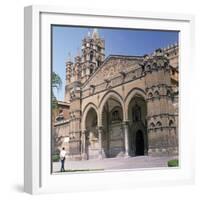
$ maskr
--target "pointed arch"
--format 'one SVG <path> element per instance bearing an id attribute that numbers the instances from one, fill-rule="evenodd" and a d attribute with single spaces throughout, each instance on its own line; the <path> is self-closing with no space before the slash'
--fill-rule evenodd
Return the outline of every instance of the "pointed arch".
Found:
<path id="1" fill-rule="evenodd" d="M 158 90 L 157 89 L 154 93 L 154 97 L 158 97 L 160 95 Z"/>
<path id="2" fill-rule="evenodd" d="M 112 90 L 110 91 L 109 91 L 106 93 L 104 95 L 101 99 L 99 105 L 99 126 L 102 126 L 102 115 L 104 106 L 107 101 L 111 98 L 113 98 L 119 102 L 122 108 L 123 118 L 124 120 L 124 104 L 123 99 L 116 91 Z"/>
<path id="3" fill-rule="evenodd" d="M 155 125 L 152 121 L 150 124 L 150 128 L 154 128 L 155 126 Z"/>
<path id="4" fill-rule="evenodd" d="M 97 123 L 98 125 L 99 117 L 98 110 L 96 105 L 93 103 L 91 102 L 87 104 L 83 110 L 82 121 L 82 130 L 85 130 L 86 128 L 86 124 L 85 126 L 86 119 L 88 112 L 92 109 L 94 109 L 97 115 Z"/>
<path id="5" fill-rule="evenodd" d="M 152 92 L 149 92 L 148 95 L 148 97 L 150 100 L 153 96 Z"/>
<path id="6" fill-rule="evenodd" d="M 162 125 L 162 124 L 159 120 L 156 124 L 156 127 L 161 127 Z"/>
<path id="7" fill-rule="evenodd" d="M 137 96 L 141 96 L 145 101 L 146 99 L 146 94 L 142 89 L 138 88 L 133 88 L 133 89 L 129 91 L 129 92 L 125 98 L 125 107 L 124 105 L 125 109 L 125 120 L 128 120 L 128 110 L 129 104 L 133 98 L 133 97 Z"/>

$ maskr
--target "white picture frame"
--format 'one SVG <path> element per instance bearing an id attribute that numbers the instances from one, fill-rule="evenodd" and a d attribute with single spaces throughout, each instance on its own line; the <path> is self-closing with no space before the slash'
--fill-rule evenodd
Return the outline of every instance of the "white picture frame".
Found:
<path id="1" fill-rule="evenodd" d="M 194 179 L 194 133 L 190 131 L 189 127 L 186 122 L 190 120 L 191 111 L 189 106 L 190 100 L 190 91 L 193 86 L 189 83 L 192 78 L 194 65 L 193 60 L 194 30 L 194 17 L 190 15 L 160 13 L 105 10 L 89 10 L 51 6 L 30 6 L 25 8 L 25 47 L 24 45 L 25 59 L 24 63 L 25 73 L 25 101 L 24 156 L 24 186 L 25 192 L 33 194 L 64 192 L 72 192 L 97 190 L 106 189 L 114 189 L 164 185 L 193 183 Z M 149 29 L 168 30 L 180 30 L 180 36 L 179 44 L 180 48 L 180 100 L 179 143 L 180 167 L 172 169 L 125 170 L 120 171 L 61 175 L 52 175 L 50 168 L 50 76 L 50 60 L 51 62 L 50 53 L 50 24 L 77 25 L 102 26 L 107 27 L 117 27 Z"/>

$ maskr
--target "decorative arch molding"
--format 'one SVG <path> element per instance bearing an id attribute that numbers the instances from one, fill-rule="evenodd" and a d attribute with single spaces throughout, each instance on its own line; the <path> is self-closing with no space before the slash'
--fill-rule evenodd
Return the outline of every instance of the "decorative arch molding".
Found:
<path id="1" fill-rule="evenodd" d="M 155 128 L 155 126 L 154 122 L 151 122 L 150 124 L 150 128 Z"/>
<path id="2" fill-rule="evenodd" d="M 157 121 L 156 126 L 157 127 L 161 127 L 162 125 L 163 124 L 159 121 Z"/>
<path id="3" fill-rule="evenodd" d="M 90 110 L 90 109 L 94 109 L 97 115 L 97 125 L 99 121 L 99 116 L 98 109 L 96 105 L 93 103 L 91 102 L 87 104 L 83 110 L 83 114 L 82 117 L 83 115 L 82 120 L 82 128 L 83 132 L 86 128 L 85 123 L 86 123 L 86 119 L 87 115 Z"/>
<path id="4" fill-rule="evenodd" d="M 111 91 L 106 92 L 101 99 L 99 105 L 99 118 L 98 123 L 99 121 L 98 125 L 101 126 L 102 126 L 102 118 L 103 108 L 105 104 L 111 97 L 115 99 L 121 104 L 123 116 L 123 121 L 124 119 L 124 115 L 125 117 L 124 110 L 124 102 L 122 96 L 120 94 L 113 90 L 109 90 Z"/>
<path id="5" fill-rule="evenodd" d="M 115 106 L 115 108 L 114 106 L 110 112 L 112 113 L 114 110 L 118 109 L 121 109 L 121 106 Z"/>
<path id="6" fill-rule="evenodd" d="M 154 124 L 155 127 L 156 121 L 157 123 L 156 119 L 152 118 L 150 120 L 149 118 L 148 125 L 150 128 L 151 124 Z"/>
<path id="7" fill-rule="evenodd" d="M 129 91 L 125 98 L 124 102 L 125 114 L 125 120 L 128 120 L 128 108 L 131 101 L 134 96 L 138 95 L 145 99 L 146 101 L 146 94 L 142 89 L 138 88 L 133 88 L 133 89 Z"/>
<path id="8" fill-rule="evenodd" d="M 154 95 L 154 97 L 158 97 L 160 95 L 158 90 L 155 90 Z"/>
<path id="9" fill-rule="evenodd" d="M 149 92 L 147 96 L 148 96 L 148 99 L 151 99 L 153 97 L 153 93 L 151 92 Z"/>

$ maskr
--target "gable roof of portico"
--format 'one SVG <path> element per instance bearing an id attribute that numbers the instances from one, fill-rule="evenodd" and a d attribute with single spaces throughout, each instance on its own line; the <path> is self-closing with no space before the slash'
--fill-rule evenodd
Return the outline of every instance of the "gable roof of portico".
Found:
<path id="1" fill-rule="evenodd" d="M 133 56 L 115 55 L 109 55 L 104 61 L 100 67 L 94 72 L 88 80 L 84 83 L 82 88 L 84 88 L 88 86 L 95 85 L 105 81 L 105 79 L 110 79 L 110 78 L 115 76 L 119 76 L 119 73 L 123 71 L 126 72 L 136 69 L 138 67 L 138 63 L 142 61 L 143 57 L 144 56 Z"/>

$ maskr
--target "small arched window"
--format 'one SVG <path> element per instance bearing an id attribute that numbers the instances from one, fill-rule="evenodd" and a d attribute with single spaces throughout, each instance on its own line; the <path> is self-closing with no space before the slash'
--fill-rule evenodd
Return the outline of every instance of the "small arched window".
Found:
<path id="1" fill-rule="evenodd" d="M 94 60 L 93 59 L 93 52 L 90 52 L 90 61 Z"/>
<path id="2" fill-rule="evenodd" d="M 62 114 L 63 112 L 64 111 L 60 108 L 59 110 L 59 114 Z"/>
<path id="3" fill-rule="evenodd" d="M 101 51 L 101 47 L 99 46 L 97 46 L 97 51 L 101 52 L 99 51 Z"/>
<path id="4" fill-rule="evenodd" d="M 133 109 L 132 113 L 133 119 L 134 122 L 141 121 L 141 108 L 136 104 Z"/>
<path id="5" fill-rule="evenodd" d="M 170 119 L 169 124 L 170 127 L 174 125 L 174 122 L 171 120 Z"/>
<path id="6" fill-rule="evenodd" d="M 100 60 L 97 60 L 97 65 L 99 68 L 100 64 Z"/>
<path id="7" fill-rule="evenodd" d="M 157 97 L 159 96 L 159 92 L 157 91 L 155 91 L 154 96 Z"/>
<path id="8" fill-rule="evenodd" d="M 146 67 L 147 72 L 149 70 L 151 70 L 151 65 L 149 63 Z"/>
<path id="9" fill-rule="evenodd" d="M 120 114 L 119 115 L 119 110 L 116 110 L 112 112 L 112 121 L 121 121 Z"/>
<path id="10" fill-rule="evenodd" d="M 90 74 L 92 74 L 94 70 L 94 67 L 92 66 L 90 66 Z"/>
<path id="11" fill-rule="evenodd" d="M 148 95 L 149 98 L 152 98 L 153 96 L 154 95 L 150 92 Z"/>
<path id="12" fill-rule="evenodd" d="M 155 126 L 156 125 L 152 122 L 150 125 L 150 128 L 154 128 Z"/>
<path id="13" fill-rule="evenodd" d="M 161 127 L 162 125 L 160 121 L 159 120 L 156 124 L 157 127 Z"/>
<path id="14" fill-rule="evenodd" d="M 167 90 L 167 96 L 171 96 L 171 94 L 170 90 Z"/>

